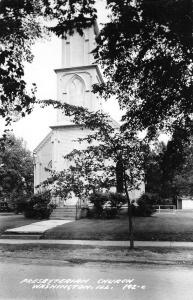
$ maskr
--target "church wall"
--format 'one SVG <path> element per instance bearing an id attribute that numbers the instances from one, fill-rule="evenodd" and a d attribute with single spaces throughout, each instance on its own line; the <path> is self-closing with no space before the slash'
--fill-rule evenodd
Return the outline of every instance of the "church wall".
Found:
<path id="1" fill-rule="evenodd" d="M 131 200 L 137 200 L 144 192 L 145 194 L 145 184 L 143 180 L 139 185 L 138 189 L 135 189 L 131 191 L 129 191 L 129 196 Z"/>
<path id="2" fill-rule="evenodd" d="M 47 168 L 51 168 L 52 164 L 52 144 L 51 135 L 48 139 L 39 147 L 34 154 L 35 163 L 34 168 L 34 188 L 49 177 L 49 172 L 44 169 Z"/>
<path id="3" fill-rule="evenodd" d="M 53 129 L 53 155 L 52 159 L 53 163 L 53 169 L 57 171 L 61 171 L 62 170 L 68 166 L 66 161 L 65 161 L 63 157 L 70 152 L 75 149 L 84 149 L 89 145 L 85 142 L 80 143 L 74 140 L 78 140 L 76 139 L 79 138 L 87 136 L 90 132 L 88 129 L 81 129 L 80 127 L 72 126 L 70 127 L 61 127 L 57 129 Z"/>

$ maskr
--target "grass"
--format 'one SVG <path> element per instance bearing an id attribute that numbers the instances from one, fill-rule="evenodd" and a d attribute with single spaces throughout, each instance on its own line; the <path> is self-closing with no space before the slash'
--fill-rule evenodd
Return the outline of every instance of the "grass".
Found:
<path id="1" fill-rule="evenodd" d="M 144 241 L 152 240 L 157 241 L 193 241 L 193 212 L 181 212 L 183 211 L 172 214 L 156 214 L 151 217 L 139 217 L 134 219 L 134 239 Z M 109 220 L 86 219 L 82 219 L 75 222 L 68 223 L 54 228 L 45 232 L 43 236 L 44 239 L 62 239 L 95 240 L 128 240 L 128 222 L 127 215 L 121 215 L 120 218 Z M 7 229 L 27 225 L 39 221 L 39 220 L 26 219 L 23 215 L 10 215 L 8 216 L 0 214 L 0 235 Z"/>
<path id="2" fill-rule="evenodd" d="M 1 212 L 0 217 L 0 234 L 1 234 L 7 229 L 9 229 L 26 225 L 39 221 L 39 220 L 30 219 L 26 219 L 23 215 L 7 214 L 2 214 Z"/>
<path id="3" fill-rule="evenodd" d="M 27 244 L 21 245 L 0 245 L 0 260 L 6 261 L 12 259 L 16 262 L 19 261 L 23 263 L 26 262 L 42 264 L 42 263 L 46 263 L 46 265 L 65 265 L 67 261 L 80 264 L 81 263 L 91 262 L 120 263 L 141 263 L 145 264 L 180 265 L 184 265 L 193 266 L 193 253 L 188 249 L 160 248 L 140 248 L 132 250 L 120 247 L 103 247 L 81 246 L 77 247 L 76 245 L 33 245 Z"/>
<path id="4" fill-rule="evenodd" d="M 151 217 L 136 217 L 134 220 L 134 229 L 135 233 L 134 236 L 135 240 L 148 241 L 146 240 L 165 241 L 193 241 L 193 211 L 191 212 L 181 212 L 174 214 L 156 214 Z M 43 239 L 62 239 L 97 240 L 128 240 L 128 220 L 126 215 L 122 215 L 120 218 L 109 220 L 83 219 L 79 220 L 75 222 L 65 224 L 54 228 L 44 233 Z"/>

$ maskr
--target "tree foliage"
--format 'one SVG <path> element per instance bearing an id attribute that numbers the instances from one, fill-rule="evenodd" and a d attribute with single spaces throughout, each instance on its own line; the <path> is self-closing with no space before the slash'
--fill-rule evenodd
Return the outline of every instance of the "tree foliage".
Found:
<path id="1" fill-rule="evenodd" d="M 162 199 L 170 198 L 173 199 L 175 205 L 176 197 L 183 194 L 187 195 L 191 194 L 191 182 L 192 152 L 192 137 L 190 140 L 186 131 L 179 127 L 179 128 L 175 130 L 171 139 L 167 144 L 160 143 L 152 150 L 148 149 L 146 157 L 146 162 L 144 166 L 145 170 L 146 184 L 146 191 L 152 193 L 157 194 L 158 202 Z"/>
<path id="2" fill-rule="evenodd" d="M 28 196 L 33 192 L 33 161 L 31 153 L 26 149 L 23 140 L 15 138 L 13 135 L 9 135 L 6 140 L 5 144 L 5 148 L 0 152 L 0 197 L 4 199 L 6 198 L 8 202 L 14 206 L 17 202 L 17 201 L 21 201 Z"/>
<path id="3" fill-rule="evenodd" d="M 85 137 L 77 139 L 80 143 L 86 140 L 88 147 L 83 150 L 74 150 L 63 158 L 65 158 L 72 162 L 68 168 L 56 175 L 61 177 L 60 186 L 63 181 L 65 191 L 69 192 L 69 189 L 74 190 L 75 194 L 80 197 L 89 195 L 89 191 L 96 192 L 103 188 L 108 190 L 111 186 L 116 186 L 116 177 L 117 163 L 121 161 L 122 163 L 122 168 L 125 173 L 125 177 L 128 190 L 131 190 L 137 186 L 142 176 L 141 170 L 143 155 L 141 144 L 137 136 L 130 130 L 125 130 L 125 133 L 120 132 L 120 128 L 114 126 L 109 116 L 99 111 L 95 112 L 91 112 L 86 108 L 74 106 L 56 101 L 49 100 L 44 102 L 44 105 L 48 105 L 52 104 L 55 108 L 63 110 L 67 116 L 70 116 L 73 122 L 85 128 L 89 128 L 92 132 Z M 67 182 L 65 182 L 64 178 L 68 178 Z M 69 181 L 69 188 L 67 188 L 68 183 Z M 86 194 L 83 193 L 84 188 Z"/>
<path id="4" fill-rule="evenodd" d="M 7 125 L 19 115 L 23 116 L 27 113 L 31 112 L 33 104 L 35 101 L 35 86 L 32 87 L 31 93 L 28 93 L 26 87 L 26 83 L 24 79 L 24 62 L 32 62 L 33 56 L 31 51 L 31 47 L 38 38 L 42 37 L 42 29 L 38 20 L 39 10 L 39 1 L 17 1 L 15 0 L 11 1 L 3 0 L 0 4 L 0 39 L 1 43 L 0 50 L 0 116 L 4 118 Z"/>
<path id="5" fill-rule="evenodd" d="M 185 157 L 182 165 L 181 166 L 174 175 L 173 182 L 173 186 L 176 187 L 178 197 L 179 196 L 193 196 L 193 141 L 191 136 L 190 143 L 184 147 Z"/>
<path id="6" fill-rule="evenodd" d="M 191 1 L 187 0 L 159 0 L 151 1 L 147 0 L 127 1 L 120 1 L 106 1 L 110 10 L 110 18 L 109 22 L 105 24 L 97 39 L 98 45 L 94 52 L 97 60 L 103 67 L 105 76 L 108 79 L 106 83 L 95 87 L 95 90 L 100 92 L 104 96 L 109 98 L 112 94 L 117 96 L 120 106 L 127 110 L 123 118 L 126 128 L 132 124 L 135 130 L 139 130 L 148 129 L 148 136 L 151 138 L 155 136 L 157 132 L 164 129 L 172 131 L 174 126 L 179 125 L 183 128 L 188 128 L 192 126 L 192 114 L 193 110 L 192 93 L 192 73 L 193 69 L 192 40 L 192 18 Z"/>

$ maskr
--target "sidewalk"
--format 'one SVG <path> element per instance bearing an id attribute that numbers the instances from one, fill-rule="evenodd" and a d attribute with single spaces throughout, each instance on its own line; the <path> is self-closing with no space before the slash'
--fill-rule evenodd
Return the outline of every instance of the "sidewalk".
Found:
<path id="1" fill-rule="evenodd" d="M 41 234 L 48 230 L 58 226 L 66 224 L 75 221 L 73 220 L 45 220 L 47 221 L 43 221 L 35 222 L 31 224 L 18 227 L 9 229 L 6 230 L 5 233 L 25 234 Z"/>
<path id="2" fill-rule="evenodd" d="M 77 245 L 84 246 L 103 247 L 124 247 L 128 248 L 129 246 L 129 241 L 113 241 L 85 240 L 47 240 L 19 239 L 0 239 L 0 245 L 12 244 L 12 245 L 33 244 L 42 245 L 40 244 L 51 245 Z M 188 248 L 193 249 L 193 242 L 186 242 L 164 241 L 135 241 L 134 243 L 135 247 L 153 247 L 174 248 Z"/>

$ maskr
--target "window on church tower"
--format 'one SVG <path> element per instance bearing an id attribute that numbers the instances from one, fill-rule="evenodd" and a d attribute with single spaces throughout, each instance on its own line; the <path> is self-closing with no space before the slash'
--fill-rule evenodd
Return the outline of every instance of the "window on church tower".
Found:
<path id="1" fill-rule="evenodd" d="M 73 105 L 82 106 L 84 106 L 84 101 L 85 85 L 82 79 L 77 76 L 75 77 L 74 77 L 70 83 L 69 88 L 69 103 Z"/>

